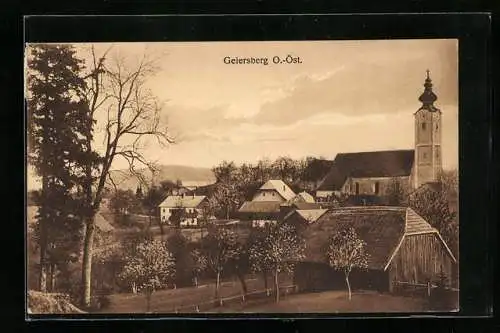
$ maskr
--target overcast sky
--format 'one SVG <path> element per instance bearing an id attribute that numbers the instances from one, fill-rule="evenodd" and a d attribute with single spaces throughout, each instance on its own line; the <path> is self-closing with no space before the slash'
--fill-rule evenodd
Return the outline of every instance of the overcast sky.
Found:
<path id="1" fill-rule="evenodd" d="M 443 162 L 445 169 L 458 166 L 458 42 L 454 40 L 383 40 L 377 41 L 344 41 L 165 43 L 114 43 L 112 51 L 133 60 L 145 52 L 161 57 L 159 72 L 148 83 L 153 93 L 165 102 L 163 114 L 173 135 L 178 138 L 178 142 L 165 150 L 151 144 L 144 154 L 160 163 L 210 167 L 224 160 L 233 160 L 238 163 L 253 162 L 265 157 L 272 158 L 282 155 L 298 158 L 306 156 L 323 156 L 332 160 L 337 153 L 394 149 L 412 149 L 414 144 L 414 123 L 413 114 L 422 104 L 417 100 L 422 91 L 427 68 L 430 72 L 438 99 L 435 105 L 442 110 L 443 124 Z M 223 64 L 226 57 L 269 57 L 269 65 Z M 273 55 L 284 58 L 289 54 L 302 60 L 300 64 L 272 64 Z M 80 45 L 80 57 L 87 57 L 88 45 Z M 126 167 L 125 161 L 117 161 L 113 169 Z M 110 45 L 99 44 L 97 51 L 107 49 Z"/>

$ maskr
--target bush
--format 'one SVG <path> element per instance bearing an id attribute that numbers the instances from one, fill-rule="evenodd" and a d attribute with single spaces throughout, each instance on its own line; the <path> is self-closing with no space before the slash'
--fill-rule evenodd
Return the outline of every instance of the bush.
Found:
<path id="1" fill-rule="evenodd" d="M 43 293 L 35 291 L 28 291 L 28 308 L 31 313 L 42 314 L 72 313 L 83 313 L 85 312 L 77 308 L 77 307 L 70 303 L 69 295 L 62 294 L 48 293 Z"/>

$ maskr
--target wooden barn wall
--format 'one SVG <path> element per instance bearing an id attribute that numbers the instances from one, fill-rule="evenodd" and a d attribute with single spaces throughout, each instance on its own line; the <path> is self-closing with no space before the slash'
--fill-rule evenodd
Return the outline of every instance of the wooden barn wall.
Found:
<path id="1" fill-rule="evenodd" d="M 436 281 L 442 270 L 450 280 L 452 276 L 453 262 L 443 244 L 436 234 L 423 234 L 417 235 L 406 236 L 399 250 L 393 259 L 389 267 L 389 272 L 391 281 L 407 282 L 412 283 L 427 283 L 427 281 Z"/>
<path id="2" fill-rule="evenodd" d="M 304 262 L 297 265 L 294 272 L 294 282 L 300 291 L 310 292 L 330 290 L 343 290 L 347 289 L 344 273 L 333 269 L 328 264 Z M 387 291 L 389 286 L 388 273 L 381 270 L 369 270 L 363 271 L 353 270 L 350 275 L 349 279 L 352 290 L 361 289 L 370 290 Z"/>

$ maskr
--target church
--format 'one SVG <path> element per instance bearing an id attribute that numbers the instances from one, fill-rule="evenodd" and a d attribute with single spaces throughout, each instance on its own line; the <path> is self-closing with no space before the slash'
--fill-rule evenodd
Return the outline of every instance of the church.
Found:
<path id="1" fill-rule="evenodd" d="M 327 201 L 333 196 L 345 195 L 368 196 L 384 196 L 393 180 L 410 190 L 415 190 L 426 184 L 436 183 L 442 170 L 441 145 L 441 111 L 434 104 L 438 98 L 432 89 L 433 85 L 428 69 L 424 85 L 424 90 L 418 99 L 422 104 L 414 114 L 414 123 L 415 143 L 413 149 L 347 153 L 340 153 L 336 155 L 331 169 L 316 188 L 316 196 L 319 201 Z"/>

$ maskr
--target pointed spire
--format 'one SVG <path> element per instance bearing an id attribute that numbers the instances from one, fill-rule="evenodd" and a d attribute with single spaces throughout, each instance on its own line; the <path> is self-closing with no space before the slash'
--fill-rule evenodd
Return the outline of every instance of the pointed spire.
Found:
<path id="1" fill-rule="evenodd" d="M 437 109 L 433 104 L 437 99 L 437 97 L 432 90 L 433 85 L 430 76 L 430 72 L 427 68 L 426 72 L 427 76 L 424 85 L 424 92 L 420 95 L 419 100 L 419 101 L 423 103 L 422 108 L 428 109 L 430 111 L 436 111 Z"/>

